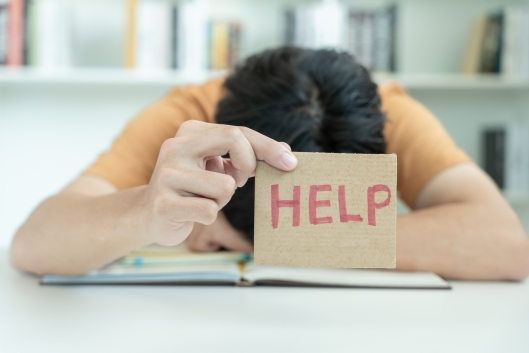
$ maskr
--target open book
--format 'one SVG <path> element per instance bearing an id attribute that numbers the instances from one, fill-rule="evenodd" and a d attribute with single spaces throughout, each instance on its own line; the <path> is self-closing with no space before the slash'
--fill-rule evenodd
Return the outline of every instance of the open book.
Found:
<path id="1" fill-rule="evenodd" d="M 224 252 L 205 254 L 188 252 L 185 245 L 172 248 L 152 246 L 134 252 L 102 269 L 83 276 L 42 276 L 41 284 L 160 284 L 183 285 L 228 285 L 251 286 L 258 285 L 369 288 L 450 289 L 450 285 L 436 274 L 421 272 L 406 272 L 391 270 L 335 269 L 327 269 L 255 266 L 248 255 L 242 253 Z"/>

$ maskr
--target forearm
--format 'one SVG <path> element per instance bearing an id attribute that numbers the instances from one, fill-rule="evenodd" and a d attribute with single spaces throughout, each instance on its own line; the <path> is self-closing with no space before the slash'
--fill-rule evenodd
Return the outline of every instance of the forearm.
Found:
<path id="1" fill-rule="evenodd" d="M 150 241 L 143 229 L 141 207 L 144 187 L 138 187 L 102 196 L 86 196 L 75 193 L 63 193 L 48 199 L 39 206 L 15 235 L 11 248 L 11 261 L 16 268 L 38 274 L 49 274 L 70 275 L 81 274 L 100 267 L 140 247 L 147 245 Z"/>
<path id="2" fill-rule="evenodd" d="M 498 212 L 480 204 L 464 203 L 453 203 L 422 209 L 397 218 L 397 269 L 431 271 L 447 278 L 458 279 L 507 279 L 520 280 L 527 276 L 529 265 L 528 261 L 529 243 L 522 227 L 515 214 L 505 206 Z"/>

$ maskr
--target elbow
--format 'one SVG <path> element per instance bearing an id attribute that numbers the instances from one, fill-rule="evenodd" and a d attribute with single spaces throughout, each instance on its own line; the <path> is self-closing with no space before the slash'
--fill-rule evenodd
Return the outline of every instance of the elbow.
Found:
<path id="1" fill-rule="evenodd" d="M 529 241 L 527 237 L 516 251 L 517 253 L 515 259 L 513 259 L 513 264 L 510 275 L 508 279 L 515 281 L 522 281 L 529 277 Z"/>
<path id="2" fill-rule="evenodd" d="M 529 238 L 522 228 L 516 235 L 515 240 L 513 240 L 509 246 L 510 250 L 505 253 L 504 261 L 507 263 L 504 279 L 515 281 L 522 281 L 528 277 L 529 277 Z"/>
<path id="3" fill-rule="evenodd" d="M 9 262 L 13 268 L 19 271 L 31 273 L 39 275 L 41 274 L 37 270 L 33 264 L 34 261 L 32 261 L 30 251 L 24 243 L 23 234 L 21 234 L 21 229 L 15 235 L 11 243 L 9 251 Z"/>
<path id="4" fill-rule="evenodd" d="M 42 262 L 38 259 L 38 252 L 33 251 L 24 237 L 23 231 L 21 228 L 15 235 L 11 243 L 9 251 L 9 260 L 12 267 L 18 271 L 30 273 L 37 275 L 45 275 L 44 267 L 38 262 Z"/>
<path id="5" fill-rule="evenodd" d="M 11 243 L 9 251 L 9 260 L 12 267 L 19 271 L 29 273 L 40 276 L 47 275 L 55 275 L 72 276 L 85 274 L 93 270 L 88 264 L 69 262 L 65 263 L 66 259 L 60 260 L 60 257 L 55 256 L 40 247 L 32 241 L 28 234 L 25 233 L 23 225 L 15 235 Z"/>

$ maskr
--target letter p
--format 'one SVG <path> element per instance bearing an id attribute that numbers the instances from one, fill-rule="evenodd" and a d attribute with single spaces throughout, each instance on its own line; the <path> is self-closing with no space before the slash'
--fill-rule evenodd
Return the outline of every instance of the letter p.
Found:
<path id="1" fill-rule="evenodd" d="M 380 209 L 389 205 L 391 200 L 391 192 L 388 186 L 382 184 L 378 184 L 368 188 L 367 196 L 368 208 L 368 224 L 372 226 L 376 226 L 376 209 Z M 375 194 L 381 191 L 385 191 L 387 194 L 387 198 L 383 201 L 378 204 L 375 200 Z"/>

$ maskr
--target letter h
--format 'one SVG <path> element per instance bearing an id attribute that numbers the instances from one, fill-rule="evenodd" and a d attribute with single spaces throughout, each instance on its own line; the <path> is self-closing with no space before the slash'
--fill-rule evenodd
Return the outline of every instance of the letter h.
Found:
<path id="1" fill-rule="evenodd" d="M 293 200 L 279 200 L 279 184 L 275 184 L 271 186 L 271 206 L 272 222 L 272 226 L 275 230 L 278 226 L 279 220 L 279 207 L 292 207 L 293 209 L 292 226 L 296 227 L 300 225 L 300 186 L 294 186 L 293 193 Z"/>

